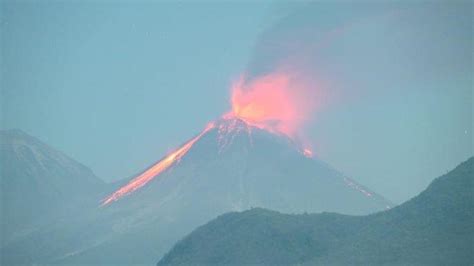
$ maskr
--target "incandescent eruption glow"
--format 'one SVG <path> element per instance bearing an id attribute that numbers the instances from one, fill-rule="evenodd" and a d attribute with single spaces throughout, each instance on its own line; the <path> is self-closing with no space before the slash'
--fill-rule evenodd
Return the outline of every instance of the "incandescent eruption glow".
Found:
<path id="1" fill-rule="evenodd" d="M 189 150 L 194 144 L 197 141 L 207 132 L 213 128 L 214 128 L 214 123 L 210 122 L 206 127 L 201 133 L 187 142 L 176 150 L 169 154 L 157 163 L 132 180 L 127 184 L 116 191 L 108 197 L 103 201 L 102 206 L 106 205 L 117 200 L 122 197 L 129 194 L 142 187 L 154 178 L 166 170 L 175 163 L 179 161 Z"/>
<path id="2" fill-rule="evenodd" d="M 310 117 L 315 108 L 315 91 L 298 76 L 287 72 L 277 72 L 249 80 L 241 79 L 232 86 L 231 104 L 233 109 L 222 116 L 222 119 L 236 121 L 235 118 L 242 120 L 246 123 L 246 129 L 250 135 L 251 126 L 266 130 L 272 133 L 283 134 L 294 140 L 304 124 Z M 237 130 L 235 123 L 224 126 L 211 121 L 202 132 L 149 168 L 102 201 L 102 206 L 109 204 L 139 189 L 177 163 L 205 133 L 214 128 L 218 128 L 219 133 L 219 143 L 225 146 L 228 141 L 220 135 L 230 131 Z M 310 148 L 304 148 L 299 151 L 308 158 L 314 156 Z"/>
<path id="3" fill-rule="evenodd" d="M 248 81 L 246 81 L 242 78 L 232 86 L 231 104 L 232 108 L 231 114 L 241 119 L 254 126 L 273 132 L 282 133 L 292 137 L 300 130 L 304 123 L 308 121 L 315 108 L 314 91 L 298 76 L 290 73 L 282 72 L 276 72 Z"/>
<path id="4" fill-rule="evenodd" d="M 311 149 L 309 148 L 304 148 L 303 151 L 303 153 L 306 157 L 311 158 L 313 157 L 313 153 Z"/>

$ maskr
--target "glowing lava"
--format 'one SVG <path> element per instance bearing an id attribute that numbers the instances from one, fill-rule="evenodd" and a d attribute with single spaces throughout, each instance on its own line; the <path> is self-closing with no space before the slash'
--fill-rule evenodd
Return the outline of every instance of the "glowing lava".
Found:
<path id="1" fill-rule="evenodd" d="M 293 74 L 281 72 L 275 72 L 247 82 L 242 78 L 233 85 L 231 99 L 232 109 L 231 114 L 241 119 L 254 126 L 273 132 L 278 132 L 293 137 L 305 122 L 310 118 L 315 106 L 314 95 L 314 91 L 302 81 L 302 79 Z"/>
<path id="2" fill-rule="evenodd" d="M 231 98 L 232 110 L 228 113 L 222 116 L 223 120 L 233 120 L 226 126 L 209 123 L 201 133 L 168 155 L 109 196 L 103 201 L 102 205 L 106 205 L 119 199 L 135 191 L 143 186 L 178 162 L 205 133 L 214 128 L 218 128 L 219 138 L 219 146 L 221 150 L 233 140 L 223 139 L 221 135 L 225 135 L 229 131 L 237 130 L 236 118 L 245 122 L 247 131 L 250 135 L 250 125 L 274 133 L 283 134 L 294 140 L 297 132 L 308 119 L 315 106 L 311 88 L 294 75 L 282 72 L 276 72 L 259 78 L 248 81 L 241 80 L 233 85 Z M 304 148 L 299 151 L 307 157 L 313 157 L 311 149 Z"/>
<path id="3" fill-rule="evenodd" d="M 187 142 L 179 148 L 171 153 L 147 170 L 135 178 L 108 197 L 103 201 L 102 205 L 106 205 L 114 201 L 116 201 L 120 198 L 142 187 L 150 181 L 155 177 L 162 173 L 175 163 L 179 161 L 189 150 L 194 144 L 197 141 L 207 132 L 213 128 L 214 128 L 214 123 L 209 123 L 203 131 L 198 135 Z"/>

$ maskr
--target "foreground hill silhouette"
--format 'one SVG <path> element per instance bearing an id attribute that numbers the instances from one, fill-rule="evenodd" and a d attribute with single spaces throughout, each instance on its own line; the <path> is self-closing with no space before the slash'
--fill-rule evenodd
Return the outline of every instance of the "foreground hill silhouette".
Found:
<path id="1" fill-rule="evenodd" d="M 258 208 L 238 213 L 225 214 L 197 229 L 181 241 L 160 261 L 157 265 L 221 265 L 225 264 L 240 265 L 244 264 L 277 265 L 299 264 L 304 265 L 447 265 L 474 265 L 474 215 L 473 170 L 474 158 L 470 158 L 445 175 L 434 180 L 427 189 L 411 200 L 393 209 L 366 216 L 351 216 L 332 213 L 289 215 Z"/>

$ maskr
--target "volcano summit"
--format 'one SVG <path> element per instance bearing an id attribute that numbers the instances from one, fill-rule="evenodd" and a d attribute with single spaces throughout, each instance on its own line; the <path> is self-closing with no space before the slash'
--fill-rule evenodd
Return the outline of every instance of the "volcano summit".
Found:
<path id="1" fill-rule="evenodd" d="M 256 206 L 288 213 L 317 212 L 337 212 L 347 214 L 365 214 L 389 208 L 391 203 L 313 156 L 311 150 L 299 143 L 295 137 L 311 108 L 305 108 L 302 99 L 304 95 L 298 93 L 291 77 L 283 75 L 270 75 L 255 81 L 238 84 L 232 96 L 232 110 L 217 120 L 210 123 L 198 134 L 133 178 L 113 185 L 107 190 L 108 196 L 102 200 L 101 207 L 84 210 L 75 217 L 66 217 L 56 224 L 45 227 L 26 238 L 5 247 L 1 253 L 12 255 L 5 260 L 12 264 L 32 263 L 49 264 L 53 263 L 68 264 L 102 264 L 119 265 L 154 264 L 180 239 L 197 227 L 226 212 L 246 210 Z M 39 248 L 29 249 L 39 241 L 50 243 Z M 28 254 L 28 256 L 15 256 L 15 254 Z"/>
<path id="2" fill-rule="evenodd" d="M 202 132 L 106 197 L 101 208 L 94 208 L 75 217 L 67 217 L 55 224 L 40 230 L 31 236 L 4 248 L 3 254 L 24 254 L 39 241 L 45 241 L 49 243 L 28 256 L 15 256 L 6 260 L 14 264 L 31 262 L 47 264 L 51 263 L 76 264 L 98 263 L 105 264 L 153 264 L 180 239 L 197 227 L 226 212 L 245 210 L 254 207 L 262 207 L 289 213 L 330 211 L 348 214 L 367 214 L 390 207 L 390 202 L 335 170 L 316 158 L 308 157 L 307 152 L 290 137 L 282 133 L 274 132 L 253 125 L 231 115 L 227 115 L 207 125 Z"/>
<path id="3" fill-rule="evenodd" d="M 310 157 L 307 150 L 283 133 L 271 132 L 250 124 L 243 120 L 231 115 L 227 115 L 222 118 L 208 124 L 202 132 L 137 176 L 104 200 L 103 205 L 107 205 L 125 196 L 137 192 L 136 198 L 144 197 L 148 191 L 152 191 L 153 197 L 157 197 L 154 190 L 147 188 L 142 192 L 136 191 L 147 185 L 154 187 L 166 186 L 170 183 L 178 182 L 180 190 L 191 194 L 195 187 L 216 188 L 212 194 L 216 196 L 222 194 L 229 202 L 227 208 L 240 210 L 255 206 L 265 206 L 287 212 L 316 211 L 336 211 L 344 213 L 361 214 L 386 208 L 389 204 L 380 196 L 338 172 L 319 160 Z M 215 200 L 223 202 L 218 196 Z M 192 184 L 191 190 L 185 189 Z M 169 194 L 164 190 L 162 195 Z M 201 196 L 200 201 L 205 200 Z"/>
<path id="4" fill-rule="evenodd" d="M 311 150 L 300 145 L 294 137 L 300 127 L 310 117 L 315 105 L 314 96 L 307 92 L 314 91 L 299 77 L 293 73 L 276 72 L 251 80 L 241 79 L 232 86 L 231 102 L 231 111 L 223 115 L 219 120 L 208 123 L 202 132 L 163 158 L 103 200 L 102 206 L 108 205 L 140 189 L 153 180 L 170 179 L 164 175 L 175 168 L 185 168 L 189 164 L 195 165 L 191 173 L 186 173 L 187 179 L 194 175 L 193 182 L 202 182 L 209 185 L 218 184 L 224 180 L 240 180 L 238 186 L 242 191 L 236 198 L 238 204 L 232 203 L 233 206 L 247 207 L 264 204 L 266 197 L 274 192 L 280 194 L 278 199 L 269 197 L 268 205 L 277 202 L 289 208 L 285 211 L 339 211 L 347 213 L 362 213 L 380 209 L 379 204 L 388 207 L 382 198 L 348 178 L 343 176 L 317 160 L 309 160 L 313 155 Z M 264 184 L 278 190 L 270 192 L 252 189 Z M 341 186 L 341 189 L 327 190 L 328 186 Z M 305 194 L 296 192 L 300 189 L 307 190 Z M 300 203 L 292 202 L 302 196 Z M 213 174 L 218 175 L 218 179 L 214 180 Z M 326 200 L 336 197 L 330 203 Z M 212 169 L 207 165 L 213 165 Z M 231 164 L 234 160 L 236 165 Z M 350 206 L 345 206 L 348 202 Z"/>
<path id="5" fill-rule="evenodd" d="M 385 209 L 392 205 L 382 197 L 340 173 L 316 158 L 308 157 L 303 148 L 289 136 L 257 127 L 231 115 L 227 115 L 222 118 L 208 124 L 202 132 L 165 157 L 107 197 L 97 212 L 103 228 L 112 228 L 112 231 L 101 231 L 96 237 L 101 240 L 82 248 L 84 252 L 74 254 L 65 258 L 67 262 L 82 263 L 93 260 L 99 254 L 115 254 L 106 263 L 136 263 L 135 258 L 144 258 L 143 263 L 151 263 L 161 256 L 177 241 L 196 227 L 225 212 L 245 210 L 254 207 L 263 207 L 288 213 L 317 212 L 329 211 L 350 214 L 365 214 Z M 135 252 L 116 252 L 124 248 Z"/>

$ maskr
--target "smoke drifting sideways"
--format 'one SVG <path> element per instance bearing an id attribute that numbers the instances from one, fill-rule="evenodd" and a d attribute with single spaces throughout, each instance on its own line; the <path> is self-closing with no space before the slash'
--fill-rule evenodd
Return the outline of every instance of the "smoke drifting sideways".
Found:
<path id="1" fill-rule="evenodd" d="M 472 68 L 471 58 L 464 55 L 469 54 L 472 41 L 462 39 L 470 25 L 468 11 L 463 11 L 462 6 L 441 3 L 367 2 L 349 3 L 348 2 L 326 2 L 283 4 L 282 9 L 291 10 L 275 21 L 260 35 L 253 54 L 242 77 L 233 84 L 231 92 L 232 112 L 246 121 L 274 131 L 282 132 L 293 137 L 301 137 L 307 139 L 306 129 L 316 127 L 318 118 L 325 115 L 328 109 L 334 110 L 341 105 L 346 105 L 356 102 L 367 104 L 367 99 L 377 99 L 373 101 L 390 101 L 393 96 L 403 95 L 410 98 L 413 88 L 420 90 L 427 88 L 426 83 L 442 76 L 456 76 Z"/>
<path id="2" fill-rule="evenodd" d="M 471 16 L 472 4 L 463 1 L 450 3 L 441 1 L 418 2 L 394 1 L 367 2 L 363 1 L 320 1 L 312 3 L 302 2 L 277 5 L 276 9 L 285 12 L 261 33 L 245 72 L 248 80 L 268 75 L 283 68 L 290 69 L 301 77 L 310 78 L 317 83 L 319 106 L 356 100 L 375 95 L 383 97 L 387 93 L 407 92 L 414 84 L 422 86 L 429 80 L 436 80 L 441 76 L 458 75 L 472 68 L 472 57 L 467 56 L 472 52 L 472 25 Z"/>
<path id="3" fill-rule="evenodd" d="M 294 18 L 302 14 L 297 8 L 296 11 L 286 16 L 262 33 L 258 41 L 253 55 L 244 74 L 232 84 L 230 101 L 233 110 L 225 116 L 231 115 L 239 118 L 254 126 L 276 133 L 284 134 L 306 146 L 312 146 L 306 136 L 305 130 L 308 125 L 315 121 L 317 113 L 329 102 L 328 84 L 317 72 L 311 64 L 311 60 L 318 51 L 340 32 L 339 28 L 333 29 L 322 27 L 317 27 L 306 20 L 295 22 Z"/>

